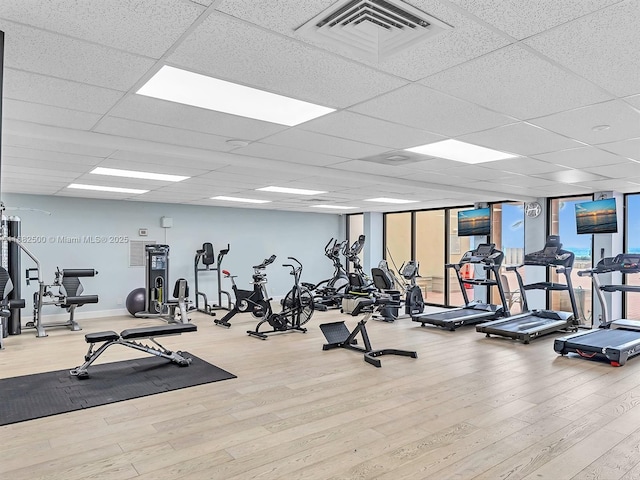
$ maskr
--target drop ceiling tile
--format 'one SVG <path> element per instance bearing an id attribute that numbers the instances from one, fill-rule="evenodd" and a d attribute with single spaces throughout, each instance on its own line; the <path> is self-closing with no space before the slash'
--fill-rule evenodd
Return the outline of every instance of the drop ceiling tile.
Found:
<path id="1" fill-rule="evenodd" d="M 625 180 L 634 177 L 640 177 L 640 163 L 632 161 L 626 161 L 628 162 L 613 165 L 609 165 L 594 167 L 589 167 L 584 169 L 585 172 L 589 172 L 607 177 Z"/>
<path id="2" fill-rule="evenodd" d="M 640 185 L 634 184 L 622 179 L 611 179 L 609 180 L 605 180 L 585 182 L 580 182 L 579 185 L 587 187 L 595 190 L 596 191 L 615 191 L 624 193 L 628 193 L 630 191 L 635 191 L 640 190 Z"/>
<path id="3" fill-rule="evenodd" d="M 595 167 L 605 165 L 611 165 L 621 163 L 626 163 L 627 159 L 621 156 L 610 153 L 604 150 L 604 145 L 600 145 L 599 148 L 589 146 L 535 155 L 536 159 L 570 168 L 578 168 Z"/>
<path id="4" fill-rule="evenodd" d="M 114 162 L 113 165 L 117 163 L 124 166 L 116 168 L 132 169 L 139 164 L 145 166 L 149 164 L 168 169 L 168 174 L 170 169 L 178 172 L 183 168 L 193 174 L 197 171 L 205 172 L 217 169 L 229 164 L 233 159 L 234 156 L 226 154 L 218 154 L 215 152 L 210 152 L 203 157 L 175 156 L 169 156 L 147 153 L 123 150 L 119 150 L 110 155 L 107 163 Z"/>
<path id="5" fill-rule="evenodd" d="M 197 184 L 201 182 L 208 185 L 217 186 L 224 186 L 226 185 L 235 187 L 239 189 L 253 189 L 265 186 L 265 181 L 255 178 L 250 178 L 244 175 L 234 174 L 216 171 L 207 174 L 201 175 L 193 179 Z"/>
<path id="6" fill-rule="evenodd" d="M 84 40 L 155 58 L 159 58 L 199 16 L 204 11 L 203 7 L 192 3 L 163 0 L 138 0 L 134 2 L 127 0 L 85 0 L 81 1 L 33 2 L 21 0 L 3 0 L 0 4 L 0 17 Z"/>
<path id="7" fill-rule="evenodd" d="M 85 166 L 93 166 L 103 161 L 103 157 L 97 157 L 86 155 L 79 155 L 60 152 L 33 149 L 22 147 L 18 147 L 7 145 L 2 150 L 3 158 L 11 157 L 22 160 L 35 160 L 43 163 L 50 162 L 55 162 L 64 163 L 80 167 Z"/>
<path id="8" fill-rule="evenodd" d="M 245 140 L 256 140 L 283 130 L 289 127 L 276 124 L 223 113 L 134 94 L 128 97 L 109 113 L 110 116 L 172 127 Z"/>
<path id="9" fill-rule="evenodd" d="M 108 134 L 175 145 L 181 145 L 189 147 L 222 151 L 227 151 L 233 148 L 230 144 L 225 143 L 228 138 L 202 133 L 162 126 L 111 117 L 105 117 L 93 131 Z"/>
<path id="10" fill-rule="evenodd" d="M 105 186 L 152 190 L 166 186 L 169 182 L 156 180 L 140 179 L 91 174 L 82 172 L 84 174 L 77 176 L 73 183 Z"/>
<path id="11" fill-rule="evenodd" d="M 154 64 L 153 60 L 44 31 L 23 26 L 0 20 L 0 30 L 5 31 L 5 66 L 10 68 L 37 73 L 122 91 L 128 91 Z"/>
<path id="12" fill-rule="evenodd" d="M 517 187 L 538 188 L 538 187 L 554 185 L 554 181 L 549 179 L 534 177 L 533 176 L 521 175 L 522 176 L 512 177 L 503 183 L 512 187 Z M 503 182 L 496 182 L 496 189 L 502 190 Z"/>
<path id="13" fill-rule="evenodd" d="M 472 102 L 501 113 L 521 119 L 528 119 L 611 99 L 611 95 L 606 94 L 589 82 L 546 61 L 518 45 L 511 45 L 489 54 L 429 77 L 420 83 L 440 91 Z"/>
<path id="14" fill-rule="evenodd" d="M 13 174 L 20 174 L 31 175 L 37 178 L 49 178 L 63 180 L 74 180 L 78 175 L 77 171 L 72 167 L 62 169 L 26 167 L 27 166 L 19 166 L 8 164 L 3 166 L 3 175 L 11 176 Z"/>
<path id="15" fill-rule="evenodd" d="M 575 20 L 526 40 L 525 43 L 548 57 L 618 96 L 624 96 L 640 93 L 640 58 L 637 53 L 637 47 L 640 43 L 640 11 L 637 0 L 621 2 L 597 12 Z"/>
<path id="16" fill-rule="evenodd" d="M 95 123 L 101 118 L 101 115 L 45 105 L 9 99 L 5 99 L 3 106 L 4 114 L 5 118 L 37 123 L 40 124 L 83 130 L 90 130 Z"/>
<path id="17" fill-rule="evenodd" d="M 138 195 L 133 195 L 130 193 L 125 193 L 107 192 L 87 190 L 82 190 L 65 188 L 57 192 L 55 196 L 66 197 L 87 198 L 111 200 L 132 200 Z M 126 208 L 126 204 L 123 204 L 123 208 Z"/>
<path id="18" fill-rule="evenodd" d="M 32 137 L 7 133 L 6 130 L 10 128 L 12 122 L 8 121 L 3 124 L 4 130 L 2 138 L 3 144 L 8 145 L 36 150 L 66 153 L 77 155 L 98 157 L 105 158 L 117 150 L 114 148 L 106 148 L 99 146 L 79 144 L 42 138 Z"/>
<path id="19" fill-rule="evenodd" d="M 412 163 L 411 168 L 421 171 L 433 171 L 437 172 L 443 170 L 460 166 L 465 165 L 464 163 L 452 160 L 436 158 L 431 158 L 420 162 Z"/>
<path id="20" fill-rule="evenodd" d="M 191 177 L 208 173 L 211 169 L 192 168 L 181 163 L 181 159 L 174 159 L 174 162 L 170 164 L 162 164 L 158 162 L 150 163 L 110 158 L 101 162 L 98 166 L 105 168 L 139 171 L 174 175 L 189 176 Z"/>
<path id="21" fill-rule="evenodd" d="M 581 146 L 583 144 L 546 130 L 526 123 L 521 122 L 463 136 L 456 138 L 458 140 L 506 152 L 522 155 L 531 155 L 549 152 Z"/>
<path id="22" fill-rule="evenodd" d="M 341 111 L 324 116 L 301 125 L 301 129 L 376 145 L 380 145 L 394 149 L 400 149 L 434 142 L 446 138 L 441 136 L 417 129 L 346 111 Z"/>
<path id="23" fill-rule="evenodd" d="M 349 110 L 442 135 L 455 136 L 513 123 L 514 119 L 455 98 L 417 84 L 412 84 L 358 105 Z"/>
<path id="24" fill-rule="evenodd" d="M 284 0 L 262 4 L 258 10 L 253 3 L 242 0 L 224 0 L 216 7 L 220 11 L 284 35 L 295 38 L 379 69 L 414 81 L 429 74 L 445 69 L 491 51 L 508 43 L 507 39 L 478 22 L 472 17 L 445 3 L 431 0 L 411 0 L 412 6 L 455 27 L 445 33 L 416 44 L 391 57 L 375 61 L 368 57 L 333 46 L 311 41 L 298 35 L 297 28 L 305 23 L 334 3 L 334 0 L 313 0 L 302 2 L 295 0 Z"/>
<path id="25" fill-rule="evenodd" d="M 609 175 L 599 175 L 594 172 L 588 171 L 584 171 L 573 169 L 555 172 L 539 174 L 538 177 L 551 180 L 555 182 L 572 184 L 582 182 L 600 180 L 610 178 L 612 177 Z"/>
<path id="26" fill-rule="evenodd" d="M 518 157 L 514 158 L 483 163 L 482 166 L 489 169 L 494 169 L 517 174 L 528 175 L 566 170 L 565 168 L 551 163 L 524 157 Z"/>
<path id="27" fill-rule="evenodd" d="M 351 160 L 339 164 L 335 164 L 330 167 L 331 169 L 340 170 L 346 170 L 354 172 L 363 172 L 370 174 L 392 176 L 397 176 L 410 175 L 413 173 L 411 169 L 406 167 L 400 166 L 387 165 L 359 160 Z"/>
<path id="28" fill-rule="evenodd" d="M 243 176 L 250 180 L 260 183 L 267 181 L 274 180 L 286 181 L 299 179 L 305 176 L 305 174 L 295 169 L 291 169 L 287 171 L 276 171 L 272 169 L 262 168 L 264 169 L 254 168 L 248 169 L 244 167 L 235 165 L 229 165 L 216 170 L 213 175 L 222 174 L 233 174 Z"/>
<path id="29" fill-rule="evenodd" d="M 389 149 L 386 147 L 348 140 L 318 133 L 292 128 L 264 139 L 261 143 L 271 144 L 329 155 L 347 158 L 359 158 L 384 152 Z"/>
<path id="30" fill-rule="evenodd" d="M 278 145 L 274 145 L 258 142 L 254 142 L 246 147 L 238 148 L 233 150 L 234 153 L 239 153 L 245 156 L 276 160 L 306 165 L 327 166 L 337 163 L 344 162 L 344 158 L 336 156 L 307 151 Z"/>
<path id="31" fill-rule="evenodd" d="M 9 99 L 20 100 L 58 107 L 87 112 L 104 114 L 123 96 L 123 92 L 32 73 L 6 68 L 4 78 L 4 98 Z"/>
<path id="32" fill-rule="evenodd" d="M 542 197 L 553 196 L 578 195 L 582 195 L 594 192 L 592 188 L 588 187 L 578 184 L 569 184 L 559 183 L 555 185 L 548 187 L 541 187 L 537 189 L 538 192 L 538 196 Z"/>
<path id="33" fill-rule="evenodd" d="M 640 95 L 633 95 L 635 96 L 631 96 L 624 98 L 624 102 L 625 101 L 634 107 L 638 109 L 640 109 Z"/>
<path id="34" fill-rule="evenodd" d="M 309 46 L 296 41 L 220 14 L 212 14 L 188 37 L 178 47 L 167 59 L 171 64 L 188 68 L 226 80 L 248 85 L 257 88 L 330 107 L 346 107 L 406 84 L 406 81 Z"/>
<path id="35" fill-rule="evenodd" d="M 36 169 L 47 170 L 60 170 L 70 172 L 75 172 L 78 176 L 84 173 L 88 170 L 95 167 L 91 164 L 80 165 L 76 163 L 69 163 L 56 161 L 48 159 L 46 160 L 37 159 L 17 158 L 3 153 L 3 167 L 12 166 L 18 168 L 23 168 L 27 167 Z"/>
<path id="36" fill-rule="evenodd" d="M 619 100 L 615 100 L 538 118 L 529 121 L 531 123 L 574 139 L 590 144 L 598 144 L 617 141 L 640 136 L 640 112 Z M 594 130 L 594 126 L 607 125 L 611 127 L 606 130 Z"/>
<path id="37" fill-rule="evenodd" d="M 634 138 L 630 139 L 617 142 L 607 143 L 598 146 L 604 150 L 609 151 L 619 155 L 625 157 L 635 160 L 640 161 L 640 138 Z"/>
<path id="38" fill-rule="evenodd" d="M 59 191 L 60 187 L 41 185 L 36 185 L 24 186 L 17 183 L 9 182 L 3 180 L 2 185 L 2 189 L 3 193 L 17 193 L 37 195 L 53 195 Z M 9 208 L 7 208 L 8 213 L 12 213 Z"/>
<path id="39" fill-rule="evenodd" d="M 503 31 L 514 38 L 521 39 L 525 38 L 565 23 L 615 3 L 620 0 L 571 0 L 567 1 L 549 0 L 538 0 L 534 2 L 523 2 L 519 0 L 451 0 L 456 4 L 488 23 Z"/>

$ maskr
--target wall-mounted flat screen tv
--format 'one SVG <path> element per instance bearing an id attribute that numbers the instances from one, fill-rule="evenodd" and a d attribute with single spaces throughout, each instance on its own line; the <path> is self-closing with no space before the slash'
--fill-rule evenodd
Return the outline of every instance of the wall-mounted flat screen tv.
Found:
<path id="1" fill-rule="evenodd" d="M 491 221 L 490 208 L 483 208 L 479 209 L 458 211 L 458 236 L 484 236 L 490 234 Z"/>
<path id="2" fill-rule="evenodd" d="M 615 197 L 601 200 L 594 201 L 575 204 L 577 234 L 613 233 L 617 233 L 617 214 Z"/>

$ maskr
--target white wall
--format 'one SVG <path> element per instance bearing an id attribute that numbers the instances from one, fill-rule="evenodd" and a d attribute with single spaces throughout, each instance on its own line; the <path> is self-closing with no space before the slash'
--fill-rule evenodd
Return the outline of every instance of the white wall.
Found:
<path id="1" fill-rule="evenodd" d="M 95 305 L 86 305 L 77 311 L 80 318 L 87 312 L 123 310 L 125 298 L 132 289 L 144 286 L 144 267 L 129 267 L 129 243 L 64 243 L 59 236 L 80 237 L 88 236 L 127 237 L 132 240 L 152 240 L 170 245 L 170 286 L 180 277 L 186 278 L 191 286 L 193 300 L 193 268 L 195 252 L 206 241 L 213 243 L 215 252 L 229 243 L 231 247 L 222 267 L 239 276 L 236 280 L 240 288 L 250 288 L 251 267 L 274 253 L 279 258 L 267 268 L 269 293 L 275 297 L 282 296 L 291 288 L 292 280 L 288 270 L 281 266 L 289 255 L 298 258 L 304 265 L 302 281 L 317 282 L 332 275 L 332 264 L 324 255 L 324 246 L 330 238 L 344 236 L 344 217 L 338 215 L 185 205 L 9 194 L 2 196 L 8 214 L 22 218 L 22 237 L 43 237 L 45 241 L 25 244 L 41 261 L 43 280 L 48 283 L 53 283 L 55 268 L 96 268 L 99 272 L 98 277 L 82 279 L 86 294 L 99 294 L 100 302 Z M 29 303 L 22 313 L 23 323 L 30 319 L 32 294 L 37 287 L 33 283 L 29 287 L 23 282 L 22 295 Z M 200 288 L 214 302 L 214 273 L 200 277 Z M 162 216 L 173 217 L 173 228 L 165 229 L 159 225 Z M 21 273 L 33 264 L 23 253 Z M 138 237 L 138 228 L 148 228 L 148 237 Z M 63 310 L 49 307 L 45 314 L 58 314 Z M 223 279 L 223 289 L 231 290 L 228 280 Z M 35 210 L 49 211 L 50 215 Z"/>

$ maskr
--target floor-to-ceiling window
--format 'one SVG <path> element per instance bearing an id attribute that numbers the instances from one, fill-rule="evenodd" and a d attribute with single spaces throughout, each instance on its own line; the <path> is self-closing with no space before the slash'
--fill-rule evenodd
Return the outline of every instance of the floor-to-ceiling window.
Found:
<path id="1" fill-rule="evenodd" d="M 421 288 L 426 302 L 444 305 L 446 302 L 444 285 L 445 273 L 445 210 L 416 211 L 415 218 L 415 247 L 416 259 L 419 263 L 419 269 L 420 277 L 417 281 Z"/>
<path id="2" fill-rule="evenodd" d="M 449 209 L 448 235 L 449 243 L 447 257 L 447 263 L 453 264 L 459 262 L 463 254 L 472 248 L 473 237 L 462 237 L 458 236 L 458 211 L 467 210 L 471 208 L 462 208 L 458 209 Z M 460 288 L 460 285 L 454 269 L 448 269 L 448 304 L 457 306 L 464 305 L 464 298 Z M 465 265 L 461 271 L 462 276 L 469 278 L 475 275 L 472 265 Z M 466 285 L 466 291 L 469 301 L 474 300 L 473 285 Z"/>
<path id="3" fill-rule="evenodd" d="M 625 252 L 629 253 L 640 254 L 640 194 L 632 194 L 625 197 L 625 241 Z M 624 308 L 623 317 L 626 318 L 640 320 L 640 293 L 636 292 L 624 292 Z M 625 275 L 624 282 L 630 285 L 640 285 L 640 275 L 636 274 Z M 618 252 L 613 252 L 614 255 Z"/>
<path id="4" fill-rule="evenodd" d="M 592 234 L 578 235 L 576 228 L 575 204 L 592 201 L 592 196 L 577 196 L 575 197 L 556 198 L 550 200 L 550 234 L 559 235 L 564 249 L 574 253 L 575 259 L 571 276 L 581 323 L 590 325 L 592 320 L 592 286 L 590 276 L 581 277 L 577 275 L 578 271 L 591 268 L 592 264 Z M 567 292 L 557 292 L 551 292 L 551 303 L 550 307 L 552 310 L 571 311 L 571 306 Z M 564 281 L 564 276 L 558 276 L 552 268 L 551 281 Z"/>
<path id="5" fill-rule="evenodd" d="M 384 215 L 384 228 L 385 248 L 384 257 L 388 263 L 388 267 L 393 271 L 396 276 L 400 276 L 398 270 L 401 266 L 403 262 L 413 259 L 412 252 L 412 212 L 402 212 L 400 213 L 389 213 Z"/>
<path id="6" fill-rule="evenodd" d="M 522 203 L 503 203 L 492 205 L 492 233 L 491 240 L 504 254 L 504 260 L 500 270 L 500 281 L 505 292 L 505 296 L 511 313 L 518 313 L 522 311 L 521 297 L 515 272 L 507 270 L 507 267 L 521 265 L 524 257 L 524 209 Z M 491 303 L 500 304 L 500 297 L 496 287 L 493 287 L 491 294 Z M 519 270 L 524 280 L 524 269 Z"/>

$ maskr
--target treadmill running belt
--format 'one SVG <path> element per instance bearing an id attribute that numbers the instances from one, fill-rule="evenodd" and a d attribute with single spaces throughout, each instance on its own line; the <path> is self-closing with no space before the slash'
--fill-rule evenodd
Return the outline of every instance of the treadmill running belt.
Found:
<path id="1" fill-rule="evenodd" d="M 591 333 L 577 337 L 574 342 L 571 338 L 566 341 L 566 345 L 571 348 L 583 348 L 587 346 L 599 349 L 599 350 L 606 347 L 615 347 L 626 343 L 632 341 L 640 339 L 640 332 L 636 331 L 623 330 L 619 329 L 600 329 Z"/>
<path id="2" fill-rule="evenodd" d="M 419 321 L 425 320 L 425 323 L 428 323 L 428 320 L 444 321 L 451 320 L 455 320 L 467 317 L 487 315 L 492 315 L 495 313 L 481 310 L 469 309 L 464 308 L 462 309 L 456 309 L 452 310 L 426 314 L 415 316 L 413 317 L 414 321 Z"/>

